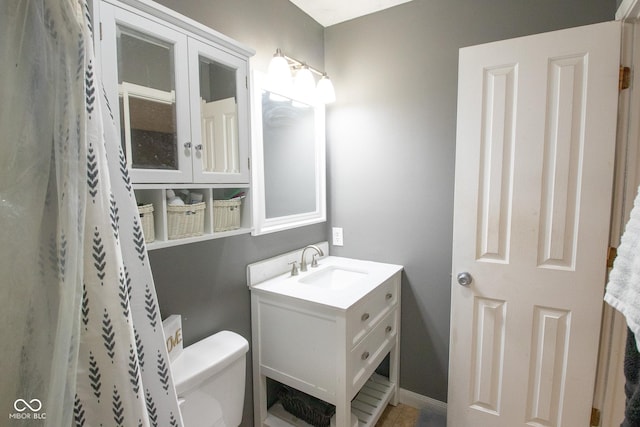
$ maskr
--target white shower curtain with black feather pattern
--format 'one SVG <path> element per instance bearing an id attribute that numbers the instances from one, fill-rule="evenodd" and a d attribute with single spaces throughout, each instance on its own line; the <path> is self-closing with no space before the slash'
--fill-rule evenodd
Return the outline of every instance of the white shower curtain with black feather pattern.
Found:
<path id="1" fill-rule="evenodd" d="M 182 422 L 170 370 L 156 295 L 131 183 L 115 126 L 94 61 L 89 7 L 85 0 L 4 0 L 0 2 L 0 340 L 0 416 L 9 426 L 182 426 Z"/>

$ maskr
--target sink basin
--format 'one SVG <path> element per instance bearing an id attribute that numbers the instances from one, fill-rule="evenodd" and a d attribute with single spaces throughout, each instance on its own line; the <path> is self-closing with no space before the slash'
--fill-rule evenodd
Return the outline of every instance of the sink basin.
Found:
<path id="1" fill-rule="evenodd" d="M 310 274 L 299 279 L 299 282 L 305 284 L 328 289 L 341 289 L 345 288 L 367 276 L 367 272 L 343 268 L 345 267 L 334 266 L 330 266 L 318 271 Z"/>
<path id="2" fill-rule="evenodd" d="M 276 298 L 284 296 L 304 301 L 346 310 L 395 274 L 402 270 L 402 266 L 371 261 L 332 256 L 327 256 L 319 259 L 319 267 L 311 268 L 293 277 L 289 270 L 288 262 L 300 259 L 300 253 L 296 253 L 263 261 L 248 266 L 247 271 L 248 284 L 256 295 L 262 295 Z"/>

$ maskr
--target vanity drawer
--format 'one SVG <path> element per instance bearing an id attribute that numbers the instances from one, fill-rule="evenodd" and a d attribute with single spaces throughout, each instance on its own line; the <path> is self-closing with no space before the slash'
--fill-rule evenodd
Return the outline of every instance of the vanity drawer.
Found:
<path id="1" fill-rule="evenodd" d="M 359 303 L 351 309 L 348 316 L 347 333 L 347 343 L 349 343 L 351 348 L 359 343 L 376 324 L 396 306 L 398 302 L 400 285 L 400 274 L 396 274 L 379 286 Z"/>
<path id="2" fill-rule="evenodd" d="M 398 310 L 394 308 L 350 353 L 349 358 L 349 376 L 351 389 L 356 392 L 361 388 L 396 342 L 398 321 Z"/>

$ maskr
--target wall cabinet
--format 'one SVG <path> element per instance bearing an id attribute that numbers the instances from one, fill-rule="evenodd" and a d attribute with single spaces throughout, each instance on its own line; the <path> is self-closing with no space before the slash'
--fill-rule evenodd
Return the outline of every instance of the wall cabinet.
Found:
<path id="1" fill-rule="evenodd" d="M 249 58 L 254 52 L 229 38 L 154 2 L 147 0 L 95 0 L 94 14 L 100 22 L 96 47 L 106 92 L 115 121 L 121 136 L 122 145 L 136 193 L 141 202 L 154 204 L 156 238 L 150 249 L 179 243 L 170 241 L 167 229 L 166 189 L 201 189 L 207 207 L 203 238 L 217 237 L 213 225 L 215 221 L 214 200 L 239 188 L 245 190 L 247 214 L 238 231 L 251 232 L 251 221 L 249 213 L 249 141 L 250 135 L 248 85 Z"/>

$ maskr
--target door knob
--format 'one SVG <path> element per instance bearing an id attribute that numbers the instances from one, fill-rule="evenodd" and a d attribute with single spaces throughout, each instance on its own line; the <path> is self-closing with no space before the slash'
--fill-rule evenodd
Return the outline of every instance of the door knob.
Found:
<path id="1" fill-rule="evenodd" d="M 473 279 L 469 272 L 462 272 L 457 275 L 457 281 L 460 285 L 464 286 L 468 286 L 472 283 Z"/>

